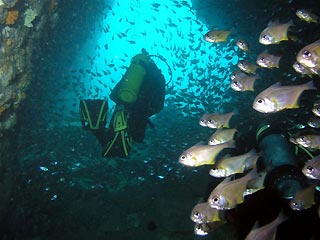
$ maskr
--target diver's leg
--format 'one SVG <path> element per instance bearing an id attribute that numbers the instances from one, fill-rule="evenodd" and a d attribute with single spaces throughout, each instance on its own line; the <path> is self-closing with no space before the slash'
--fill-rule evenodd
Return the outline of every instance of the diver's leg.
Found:
<path id="1" fill-rule="evenodd" d="M 104 148 L 106 145 L 111 139 L 113 135 L 113 130 L 107 129 L 99 129 L 95 130 L 91 130 L 91 131 L 95 136 L 99 142 L 102 147 Z"/>

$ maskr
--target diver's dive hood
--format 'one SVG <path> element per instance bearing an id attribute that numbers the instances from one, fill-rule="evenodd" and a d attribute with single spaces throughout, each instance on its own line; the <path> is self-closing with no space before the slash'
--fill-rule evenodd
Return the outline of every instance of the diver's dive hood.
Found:
<path id="1" fill-rule="evenodd" d="M 268 173 L 265 180 L 264 185 L 268 188 L 276 189 L 281 196 L 288 199 L 292 198 L 296 191 L 301 188 L 303 181 L 304 177 L 301 171 L 298 167 L 297 161 L 295 155 L 292 153 L 294 152 L 289 142 L 288 137 L 283 134 L 279 128 L 277 128 L 276 124 L 272 124 L 271 122 L 265 121 L 258 128 L 256 135 L 256 139 L 260 148 L 262 156 L 262 161 Z"/>

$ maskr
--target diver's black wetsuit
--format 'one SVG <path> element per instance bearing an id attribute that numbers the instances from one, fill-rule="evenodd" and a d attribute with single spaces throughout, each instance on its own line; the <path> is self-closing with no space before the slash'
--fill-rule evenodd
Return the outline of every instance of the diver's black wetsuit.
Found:
<path id="1" fill-rule="evenodd" d="M 142 142 L 144 138 L 146 129 L 148 122 L 151 124 L 149 117 L 161 111 L 164 105 L 165 93 L 165 79 L 161 72 L 153 61 L 148 56 L 146 52 L 142 54 L 148 57 L 143 59 L 146 61 L 139 60 L 138 63 L 145 70 L 145 74 L 141 84 L 137 98 L 134 102 L 130 103 L 123 102 L 118 96 L 119 88 L 121 88 L 121 84 L 125 77 L 116 84 L 110 95 L 111 99 L 117 104 L 108 128 L 102 127 L 98 129 L 90 129 L 104 149 L 104 156 L 112 157 L 113 156 L 118 156 L 122 157 L 127 155 L 123 149 L 123 141 L 121 137 L 115 138 L 116 134 L 113 127 L 113 120 L 116 114 L 121 108 L 127 117 L 127 124 L 126 134 L 136 142 Z M 109 143 L 115 140 L 112 146 L 111 150 L 106 153 L 106 149 L 110 146 Z M 127 149 L 131 149 L 129 145 Z M 98 112 L 98 107 L 96 112 Z"/>
<path id="2" fill-rule="evenodd" d="M 136 101 L 132 103 L 125 103 L 120 100 L 116 95 L 120 86 L 121 81 L 116 85 L 112 92 L 110 96 L 113 101 L 117 104 L 121 104 L 129 115 L 128 124 L 128 132 L 130 136 L 132 136 L 133 140 L 137 142 L 142 142 L 144 138 L 145 132 L 150 115 L 151 116 L 161 111 L 163 107 L 164 103 L 165 95 L 165 81 L 164 77 L 161 72 L 157 67 L 155 63 L 151 59 L 148 65 L 141 61 L 140 63 L 144 68 L 146 70 L 146 74 L 142 83 L 138 97 Z"/>

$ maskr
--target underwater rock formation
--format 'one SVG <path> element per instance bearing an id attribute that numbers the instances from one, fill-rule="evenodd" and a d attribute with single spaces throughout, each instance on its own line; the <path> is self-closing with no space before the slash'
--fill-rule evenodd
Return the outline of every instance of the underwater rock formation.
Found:
<path id="1" fill-rule="evenodd" d="M 17 112 L 22 102 L 26 97 L 26 91 L 29 86 L 30 80 L 32 77 L 32 68 L 31 59 L 38 42 L 41 38 L 44 29 L 49 29 L 54 23 L 57 18 L 57 2 L 53 0 L 44 0 L 40 1 L 28 0 L 24 1 L 14 0 L 0 0 L 0 157 L 0 191 L 2 192 L 0 202 L 0 222 L 6 222 L 4 218 L 8 215 L 10 199 L 14 192 L 14 173 L 17 169 L 18 165 L 14 160 L 15 158 L 12 153 L 14 152 L 13 147 L 18 148 L 14 143 L 15 138 L 11 131 L 17 121 Z"/>
<path id="2" fill-rule="evenodd" d="M 37 1 L 30 0 L 25 3 L 15 0 L 1 0 L 0 3 L 0 75 L 0 131 L 11 129 L 16 124 L 16 112 L 22 101 L 26 97 L 26 93 L 31 77 L 32 71 L 31 60 L 33 48 L 41 37 L 45 25 L 47 27 L 53 24 L 56 18 L 57 2 L 53 0 Z"/>
<path id="3" fill-rule="evenodd" d="M 52 23 L 53 12 L 49 8 L 52 4 L 50 0 L 42 1 L 27 1 L 25 3 L 17 1 L 1 0 L 0 3 L 0 59 L 0 131 L 11 129 L 16 124 L 16 112 L 26 95 L 25 93 L 29 84 L 32 72 L 31 62 L 32 50 L 40 37 L 44 26 Z M 36 26 L 33 25 L 38 14 L 44 16 L 36 22 Z M 34 30 L 30 28 L 35 27 Z"/>

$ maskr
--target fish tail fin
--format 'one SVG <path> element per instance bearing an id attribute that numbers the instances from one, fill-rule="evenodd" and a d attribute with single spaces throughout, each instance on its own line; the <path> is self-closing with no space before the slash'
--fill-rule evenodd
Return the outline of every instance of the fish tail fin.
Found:
<path id="1" fill-rule="evenodd" d="M 225 123 L 223 125 L 224 128 L 230 128 L 230 121 L 233 115 L 234 117 L 235 113 L 233 110 L 232 112 L 230 112 L 226 114 Z"/>
<path id="2" fill-rule="evenodd" d="M 274 221 L 275 221 L 279 224 L 280 224 L 288 219 L 288 217 L 284 215 L 283 210 L 283 208 L 279 213 L 277 217 Z"/>
<path id="3" fill-rule="evenodd" d="M 249 172 L 247 174 L 250 178 L 251 179 L 258 179 L 260 176 L 258 172 L 257 168 L 254 168 Z"/>
<path id="4" fill-rule="evenodd" d="M 232 112 L 228 113 L 228 115 L 226 119 L 225 124 L 223 124 L 223 127 L 226 128 L 230 128 L 230 122 L 231 118 L 235 115 L 238 115 L 239 113 L 239 112 L 235 107 Z"/>
<path id="5" fill-rule="evenodd" d="M 294 42 L 298 42 L 299 40 L 299 38 L 297 36 L 290 32 L 288 32 L 287 36 L 288 34 L 288 40 L 290 40 Z"/>
<path id="6" fill-rule="evenodd" d="M 234 135 L 239 133 L 237 129 L 235 128 L 233 128 L 233 137 Z"/>
<path id="7" fill-rule="evenodd" d="M 239 115 L 239 110 L 238 109 L 234 107 L 232 111 L 233 114 L 231 115 Z"/>
<path id="8" fill-rule="evenodd" d="M 311 81 L 310 81 L 305 84 L 304 85 L 306 90 L 316 90 L 317 89 L 314 85 L 314 83 L 312 79 Z"/>
<path id="9" fill-rule="evenodd" d="M 233 140 L 231 140 L 226 143 L 226 148 L 236 148 L 235 141 Z"/>
<path id="10" fill-rule="evenodd" d="M 245 170 L 247 170 L 251 168 L 256 168 L 256 164 L 258 159 L 259 159 L 260 156 L 258 154 L 254 154 L 256 155 L 250 156 L 245 160 L 244 165 L 245 166 L 243 166 Z"/>
<path id="11" fill-rule="evenodd" d="M 223 125 L 223 128 L 230 128 L 229 122 L 227 122 L 227 123 Z"/>
<path id="12" fill-rule="evenodd" d="M 314 75 L 310 74 L 306 74 L 309 78 L 313 78 Z M 303 74 L 303 76 L 304 76 L 304 75 Z"/>
<path id="13" fill-rule="evenodd" d="M 290 19 L 287 24 L 288 24 L 290 28 L 290 26 L 295 26 L 295 25 L 292 19 Z"/>
<path id="14" fill-rule="evenodd" d="M 257 154 L 255 149 L 253 147 L 248 153 L 249 157 L 256 156 Z"/>

